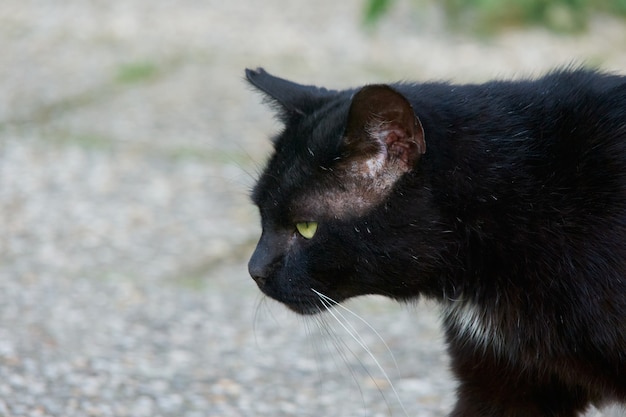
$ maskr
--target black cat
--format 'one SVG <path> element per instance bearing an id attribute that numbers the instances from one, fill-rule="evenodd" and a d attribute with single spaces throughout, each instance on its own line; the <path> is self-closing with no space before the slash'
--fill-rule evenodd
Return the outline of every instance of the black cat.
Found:
<path id="1" fill-rule="evenodd" d="M 591 404 L 626 401 L 626 77 L 578 69 L 557 71 L 537 80 L 491 82 L 477 85 L 439 83 L 375 85 L 339 92 L 292 83 L 259 70 L 246 70 L 247 78 L 276 108 L 285 128 L 274 140 L 274 152 L 251 195 L 261 214 L 263 232 L 248 269 L 261 290 L 301 314 L 313 314 L 326 308 L 318 292 L 339 302 L 358 295 L 379 294 L 401 300 L 414 299 L 422 295 L 442 302 L 446 335 L 454 372 L 459 381 L 458 400 L 451 417 L 577 416 Z"/>

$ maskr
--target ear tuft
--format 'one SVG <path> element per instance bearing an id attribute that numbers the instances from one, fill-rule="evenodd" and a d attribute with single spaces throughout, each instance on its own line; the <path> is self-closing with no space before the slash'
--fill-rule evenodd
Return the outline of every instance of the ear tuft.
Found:
<path id="1" fill-rule="evenodd" d="M 304 116 L 319 106 L 325 100 L 326 100 L 337 92 L 318 87 L 302 85 L 271 75 L 262 68 L 257 68 L 256 70 L 248 69 L 245 70 L 246 78 L 250 84 L 265 94 L 270 100 L 270 102 L 276 105 L 282 118 L 288 118 L 294 115 Z"/>
<path id="2" fill-rule="evenodd" d="M 386 85 L 371 85 L 363 88 L 354 95 L 349 112 L 346 136 L 346 145 L 351 149 L 351 153 L 379 160 L 384 157 L 386 163 L 395 163 L 404 172 L 410 171 L 426 150 L 423 128 L 419 119 L 415 114 L 410 103 L 403 95 Z"/>

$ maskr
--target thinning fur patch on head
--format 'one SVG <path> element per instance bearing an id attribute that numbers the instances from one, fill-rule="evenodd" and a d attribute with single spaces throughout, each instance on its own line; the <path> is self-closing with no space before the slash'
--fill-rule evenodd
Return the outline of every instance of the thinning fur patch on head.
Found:
<path id="1" fill-rule="evenodd" d="M 315 219 L 327 218 L 336 219 L 347 219 L 364 215 L 383 200 L 382 196 L 371 192 L 367 193 L 349 186 L 348 188 L 332 188 L 322 191 L 312 192 L 302 197 L 296 201 L 295 206 L 299 216 L 304 218 Z"/>
<path id="2" fill-rule="evenodd" d="M 312 191 L 295 202 L 299 212 L 303 212 L 312 218 L 326 217 L 324 218 L 344 219 L 362 216 L 383 202 L 390 194 L 394 186 L 404 172 L 388 164 L 386 150 L 381 150 L 381 152 L 374 154 L 369 158 L 364 160 L 355 160 L 335 170 L 333 174 L 336 178 L 336 185 L 328 185 L 316 191 Z"/>
<path id="3" fill-rule="evenodd" d="M 373 157 L 365 161 L 364 166 L 365 170 L 361 169 L 360 171 L 362 175 L 373 178 L 379 175 L 383 171 L 387 155 L 386 149 L 383 148 L 380 152 Z M 355 167 L 358 167 L 358 163 L 355 163 Z"/>

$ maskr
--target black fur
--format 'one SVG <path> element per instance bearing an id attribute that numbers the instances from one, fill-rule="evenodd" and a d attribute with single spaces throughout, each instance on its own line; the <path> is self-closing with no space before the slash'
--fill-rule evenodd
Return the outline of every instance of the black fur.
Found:
<path id="1" fill-rule="evenodd" d="M 491 82 L 478 85 L 435 83 L 377 86 L 402 96 L 421 125 L 414 136 L 405 122 L 386 114 L 383 102 L 358 111 L 352 100 L 370 99 L 362 90 L 330 91 L 283 81 L 261 70 L 247 72 L 247 78 L 278 107 L 286 129 L 275 138 L 275 151 L 251 195 L 261 212 L 263 233 L 248 268 L 263 292 L 302 314 L 312 314 L 324 308 L 312 288 L 338 301 L 364 294 L 382 294 L 402 301 L 423 296 L 439 300 L 444 306 L 444 323 L 453 369 L 460 383 L 453 417 L 524 416 L 576 416 L 592 404 L 626 400 L 626 77 L 583 70 L 561 70 L 536 80 Z M 342 185 L 353 171 L 387 146 L 384 170 L 395 174 L 391 190 L 380 187 L 380 197 L 358 210 L 335 211 L 351 194 L 342 190 L 361 190 L 364 195 L 379 192 L 377 183 L 365 184 L 360 176 L 355 189 Z M 320 224 L 314 239 L 306 240 L 295 232 L 295 222 L 315 220 Z M 422 126 L 426 152 L 422 154 L 414 149 Z M 359 137 L 352 137 L 348 126 L 365 125 Z M 408 169 L 401 169 L 400 159 L 411 161 Z M 393 153 L 390 146 L 397 138 L 401 144 Z M 392 137 L 386 136 L 390 123 L 395 129 Z"/>

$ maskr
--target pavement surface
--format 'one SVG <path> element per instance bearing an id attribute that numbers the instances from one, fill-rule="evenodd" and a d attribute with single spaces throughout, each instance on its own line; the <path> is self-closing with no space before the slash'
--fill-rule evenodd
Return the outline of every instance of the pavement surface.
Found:
<path id="1" fill-rule="evenodd" d="M 576 36 L 555 35 L 539 29 L 514 30 L 486 39 L 447 31 L 437 7 L 399 2 L 376 30 L 361 25 L 363 2 L 357 0 L 304 2 L 233 0 L 160 0 L 91 1 L 2 0 L 0 12 L 0 416 L 211 416 L 444 416 L 453 404 L 454 384 L 449 373 L 435 306 L 424 303 L 403 306 L 374 296 L 347 304 L 370 324 L 341 309 L 341 323 L 329 315 L 313 319 L 299 318 L 260 294 L 244 268 L 260 231 L 257 216 L 246 195 L 269 150 L 268 136 L 280 129 L 259 96 L 243 83 L 243 68 L 260 66 L 293 80 L 338 88 L 383 81 L 443 79 L 478 82 L 493 78 L 536 75 L 558 66 L 581 62 L 618 72 L 626 69 L 626 24 L 609 16 L 594 17 L 587 32 Z M 618 409 L 590 410 L 588 416 L 626 415 Z"/>

